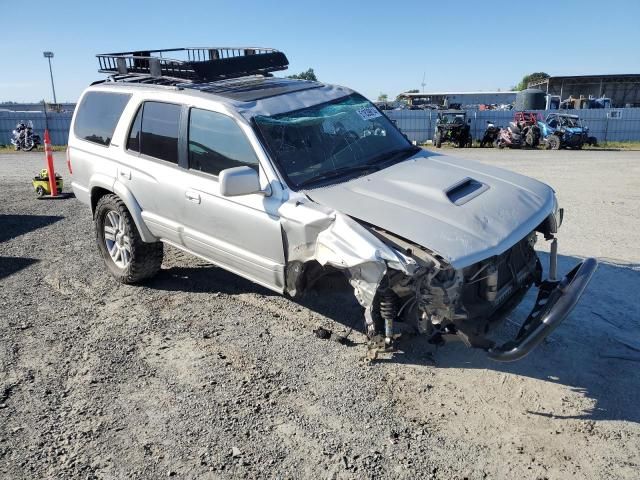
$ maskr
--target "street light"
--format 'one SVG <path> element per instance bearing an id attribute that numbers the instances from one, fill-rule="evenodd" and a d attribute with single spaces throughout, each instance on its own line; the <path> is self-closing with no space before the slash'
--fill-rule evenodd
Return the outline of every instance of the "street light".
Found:
<path id="1" fill-rule="evenodd" d="M 55 90 L 53 77 L 51 63 L 51 58 L 55 57 L 54 56 L 54 53 L 50 51 L 45 51 L 44 53 L 43 51 L 43 56 L 48 59 L 50 73 L 51 83 L 53 94 L 54 105 L 58 103 L 57 102 Z"/>

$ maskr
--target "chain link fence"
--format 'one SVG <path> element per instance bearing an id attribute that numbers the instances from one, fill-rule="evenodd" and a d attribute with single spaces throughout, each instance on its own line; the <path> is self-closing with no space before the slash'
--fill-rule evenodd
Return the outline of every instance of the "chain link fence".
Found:
<path id="1" fill-rule="evenodd" d="M 20 121 L 28 122 L 32 121 L 34 133 L 39 135 L 44 142 L 44 132 L 47 122 L 53 146 L 54 145 L 66 145 L 68 140 L 70 125 L 73 114 L 72 112 L 57 113 L 53 112 L 48 112 L 45 119 L 45 112 L 29 111 L 0 111 L 0 145 L 11 145 L 12 132 Z"/>
<path id="2" fill-rule="evenodd" d="M 640 108 L 626 108 L 622 109 L 593 109 L 561 111 L 556 110 L 544 111 L 536 111 L 539 119 L 544 119 L 550 113 L 562 113 L 577 114 L 589 128 L 590 135 L 594 136 L 602 143 L 612 141 L 620 142 L 631 141 L 640 141 Z M 423 143 L 432 139 L 437 119 L 437 110 L 391 110 L 384 113 L 413 141 Z M 32 121 L 35 132 L 43 137 L 46 122 L 44 112 L 31 111 L 27 112 L 0 111 L 0 145 L 10 145 L 11 133 L 19 121 Z M 507 126 L 513 119 L 514 111 L 487 110 L 477 111 L 467 111 L 467 118 L 471 120 L 471 132 L 474 140 L 480 140 L 485 131 L 487 121 L 491 121 L 498 126 Z M 53 145 L 66 145 L 72 116 L 72 112 L 57 113 L 49 111 L 46 115 Z"/>
<path id="3" fill-rule="evenodd" d="M 549 113 L 565 113 L 577 115 L 581 118 L 585 126 L 589 127 L 589 135 L 594 136 L 602 143 L 611 142 L 640 141 L 640 108 L 626 108 L 620 109 L 552 110 L 540 110 L 536 111 L 539 120 L 544 120 Z M 392 110 L 383 112 L 407 135 L 410 140 L 422 143 L 432 139 L 437 119 L 437 111 L 431 110 Z M 488 120 L 499 126 L 507 126 L 514 116 L 514 110 L 494 110 L 474 111 L 467 111 L 467 118 L 471 121 L 470 126 L 473 139 L 478 140 L 482 138 Z"/>

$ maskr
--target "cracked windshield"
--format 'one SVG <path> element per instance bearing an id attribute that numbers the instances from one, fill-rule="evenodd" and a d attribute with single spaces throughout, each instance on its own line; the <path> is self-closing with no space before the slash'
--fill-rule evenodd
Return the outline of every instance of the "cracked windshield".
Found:
<path id="1" fill-rule="evenodd" d="M 376 171 L 398 161 L 404 160 L 418 151 L 395 127 L 386 116 L 382 115 L 373 105 L 362 96 L 354 94 L 344 98 L 293 112 L 271 116 L 256 116 L 255 121 L 281 172 L 293 188 L 300 188 L 318 186 Z"/>

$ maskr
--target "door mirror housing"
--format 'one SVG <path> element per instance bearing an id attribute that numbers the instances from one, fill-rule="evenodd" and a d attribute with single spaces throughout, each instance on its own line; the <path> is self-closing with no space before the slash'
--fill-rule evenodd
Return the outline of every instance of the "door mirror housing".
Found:
<path id="1" fill-rule="evenodd" d="M 219 175 L 219 181 L 220 195 L 228 197 L 246 195 L 254 193 L 263 193 L 260 188 L 259 176 L 255 169 L 246 166 L 240 166 L 222 170 Z"/>

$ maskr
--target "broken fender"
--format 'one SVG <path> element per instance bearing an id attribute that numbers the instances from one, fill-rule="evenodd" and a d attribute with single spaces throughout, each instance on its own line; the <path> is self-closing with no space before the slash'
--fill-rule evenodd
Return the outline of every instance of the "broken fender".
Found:
<path id="1" fill-rule="evenodd" d="M 370 307 L 378 287 L 388 268 L 412 275 L 417 267 L 416 261 L 387 246 L 364 227 L 349 217 L 332 209 L 317 204 L 306 199 L 292 199 L 282 205 L 279 212 L 286 242 L 287 262 L 303 262 L 316 261 L 323 266 L 330 266 L 346 272 L 350 283 L 354 287 L 356 298 L 363 307 Z"/>

